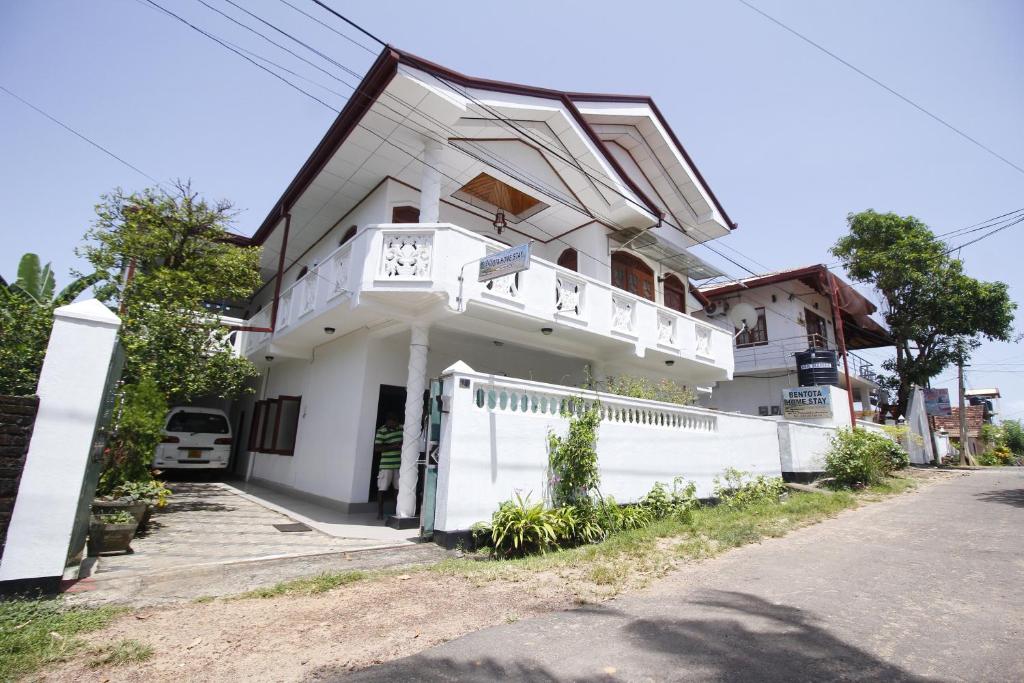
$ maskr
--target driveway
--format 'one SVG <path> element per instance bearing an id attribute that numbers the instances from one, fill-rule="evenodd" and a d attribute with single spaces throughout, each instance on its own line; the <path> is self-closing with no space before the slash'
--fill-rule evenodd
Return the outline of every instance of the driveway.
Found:
<path id="1" fill-rule="evenodd" d="M 1024 681 L 1024 469 L 1008 468 L 971 472 L 763 544 L 744 547 L 711 561 L 691 565 L 639 593 L 599 606 L 589 606 L 483 630 L 426 651 L 344 677 L 353 681 L 450 680 L 480 681 L 502 679 L 529 681 L 608 680 L 822 681 L 836 679 L 874 681 L 927 680 Z"/>

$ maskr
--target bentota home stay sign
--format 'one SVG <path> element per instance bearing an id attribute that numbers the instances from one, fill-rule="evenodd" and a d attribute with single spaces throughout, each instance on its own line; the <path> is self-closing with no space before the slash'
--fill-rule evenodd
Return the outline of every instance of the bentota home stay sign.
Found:
<path id="1" fill-rule="evenodd" d="M 808 387 L 791 388 L 782 390 L 783 406 L 783 417 L 788 418 L 824 418 L 833 416 L 833 410 L 831 400 L 831 392 L 827 386 L 812 386 Z"/>
<path id="2" fill-rule="evenodd" d="M 478 281 L 483 282 L 529 269 L 530 265 L 530 243 L 521 245 L 488 255 L 480 260 Z"/>

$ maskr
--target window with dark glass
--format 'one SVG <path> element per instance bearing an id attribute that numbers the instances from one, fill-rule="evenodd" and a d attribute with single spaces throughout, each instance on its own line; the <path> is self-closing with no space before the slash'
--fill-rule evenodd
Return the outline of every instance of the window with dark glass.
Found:
<path id="1" fill-rule="evenodd" d="M 420 212 L 418 208 L 411 206 L 397 206 L 393 208 L 392 215 L 392 223 L 419 223 Z"/>
<path id="2" fill-rule="evenodd" d="M 612 280 L 612 286 L 629 292 L 652 301 L 655 301 L 654 271 L 640 259 L 628 253 L 619 251 L 614 253 L 611 260 Z"/>
<path id="3" fill-rule="evenodd" d="M 668 275 L 664 280 L 664 306 L 685 314 L 686 312 L 686 304 L 685 306 L 686 292 L 685 287 L 680 279 L 674 275 Z"/>
<path id="4" fill-rule="evenodd" d="M 183 432 L 207 434 L 229 434 L 229 426 L 224 416 L 211 413 L 180 411 L 173 414 L 167 424 L 166 431 L 171 432 Z"/>
<path id="5" fill-rule="evenodd" d="M 572 248 L 566 248 L 560 255 L 557 261 L 557 265 L 570 270 L 578 272 L 578 252 Z"/>
<path id="6" fill-rule="evenodd" d="M 278 396 L 277 398 L 258 401 L 255 406 L 248 439 L 249 450 L 259 452 L 283 455 L 293 455 L 297 433 L 298 422 L 300 415 L 301 396 Z"/>
<path id="7" fill-rule="evenodd" d="M 741 332 L 737 328 L 736 345 L 737 348 L 768 344 L 765 308 L 759 307 L 755 309 L 757 313 L 757 324 L 752 327 L 748 327 Z"/>

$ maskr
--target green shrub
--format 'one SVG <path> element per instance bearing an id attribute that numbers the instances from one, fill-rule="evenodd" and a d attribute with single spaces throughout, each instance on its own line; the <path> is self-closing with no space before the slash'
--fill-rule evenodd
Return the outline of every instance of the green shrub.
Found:
<path id="1" fill-rule="evenodd" d="M 150 466 L 156 449 L 160 442 L 167 411 L 166 401 L 152 378 L 145 377 L 138 382 L 124 387 L 117 408 L 113 435 L 97 490 L 97 495 L 111 495 L 116 488 L 127 483 L 152 481 Z"/>
<path id="2" fill-rule="evenodd" d="M 597 491 L 600 480 L 597 463 L 596 442 L 601 417 L 599 404 L 585 405 L 582 399 L 574 398 L 568 401 L 562 413 L 571 415 L 567 436 L 561 437 L 549 432 L 549 477 L 552 502 L 557 506 L 572 505 L 589 497 Z"/>
<path id="3" fill-rule="evenodd" d="M 677 477 L 673 480 L 671 489 L 664 482 L 656 482 L 650 491 L 640 500 L 640 506 L 648 510 L 654 519 L 662 519 L 672 517 L 682 519 L 693 509 L 698 506 L 699 502 L 695 496 L 696 486 L 693 482 L 687 482 L 681 477 Z"/>
<path id="4" fill-rule="evenodd" d="M 1015 464 L 1015 459 L 1010 449 L 1004 446 L 1000 446 L 986 451 L 976 456 L 979 464 L 985 466 L 1004 466 Z"/>
<path id="5" fill-rule="evenodd" d="M 114 512 L 99 515 L 97 518 L 102 524 L 114 525 L 135 524 L 135 516 L 126 510 L 119 510 Z"/>
<path id="6" fill-rule="evenodd" d="M 909 466 L 909 455 L 900 445 L 887 436 L 861 429 L 845 430 L 840 430 L 830 441 L 830 448 L 826 455 L 826 473 L 835 479 L 837 485 L 844 487 L 862 487 L 881 482 L 890 473 Z"/>
<path id="7" fill-rule="evenodd" d="M 518 557 L 539 553 L 543 554 L 557 544 L 559 538 L 567 533 L 565 526 L 565 517 L 552 510 L 546 510 L 542 502 L 530 503 L 528 495 L 525 499 L 517 493 L 514 500 L 504 501 L 493 515 L 491 525 L 491 540 L 493 551 L 498 557 Z"/>
<path id="8" fill-rule="evenodd" d="M 126 482 L 112 489 L 111 497 L 118 499 L 128 499 L 132 501 L 142 501 L 153 505 L 158 508 L 165 507 L 172 492 L 163 482 L 153 479 L 148 481 Z"/>
<path id="9" fill-rule="evenodd" d="M 1024 427 L 1022 427 L 1020 420 L 1004 420 L 1001 425 L 1003 432 L 1006 447 L 1015 455 L 1020 456 L 1024 456 Z"/>
<path id="10" fill-rule="evenodd" d="M 737 509 L 764 502 L 777 502 L 786 489 L 785 485 L 781 478 L 762 475 L 754 477 L 749 473 L 730 467 L 719 477 L 715 477 L 713 495 L 719 500 L 720 504 Z"/>
<path id="11" fill-rule="evenodd" d="M 696 393 L 688 387 L 678 384 L 672 380 L 664 379 L 654 382 L 646 378 L 628 375 L 620 375 L 607 378 L 605 389 L 608 393 L 627 397 L 673 403 L 681 405 L 695 405 L 697 401 Z"/>

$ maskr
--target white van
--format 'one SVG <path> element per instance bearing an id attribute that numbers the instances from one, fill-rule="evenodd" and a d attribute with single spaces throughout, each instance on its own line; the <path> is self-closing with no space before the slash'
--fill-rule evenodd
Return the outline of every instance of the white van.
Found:
<path id="1" fill-rule="evenodd" d="M 169 411 L 161 444 L 156 449 L 153 466 L 160 469 L 227 469 L 230 459 L 232 443 L 232 434 L 228 417 L 222 410 L 178 405 Z"/>

